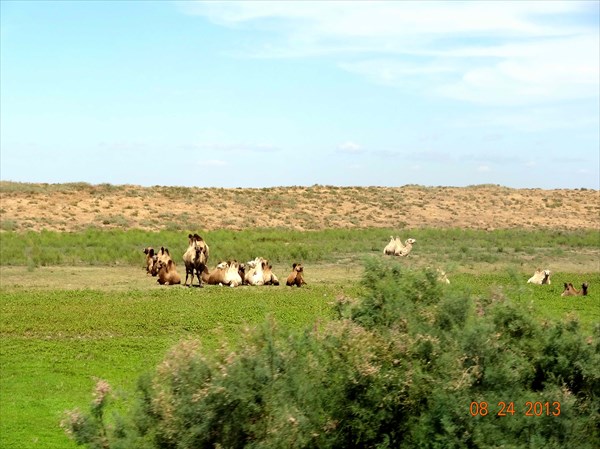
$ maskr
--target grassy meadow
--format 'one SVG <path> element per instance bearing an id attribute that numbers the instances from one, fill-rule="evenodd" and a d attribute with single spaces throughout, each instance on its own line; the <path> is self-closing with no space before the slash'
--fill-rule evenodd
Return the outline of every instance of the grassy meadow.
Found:
<path id="1" fill-rule="evenodd" d="M 270 315 L 283 326 L 298 330 L 332 319 L 335 300 L 360 297 L 364 260 L 383 257 L 382 250 L 393 231 L 383 229 L 300 231 L 269 229 L 200 232 L 211 247 L 210 266 L 224 259 L 250 260 L 259 254 L 270 259 L 280 280 L 285 280 L 292 262 L 304 262 L 307 285 L 301 289 L 277 286 L 227 288 L 210 285 L 204 288 L 161 287 L 142 270 L 144 246 L 169 247 L 181 274 L 186 272 L 180 259 L 187 244 L 187 232 L 175 231 L 157 232 L 89 229 L 75 232 L 0 232 L 0 333 L 2 344 L 0 348 L 0 448 L 76 448 L 59 426 L 65 409 L 87 408 L 96 379 L 107 379 L 117 395 L 126 398 L 134 389 L 140 375 L 153 370 L 173 344 L 185 338 L 199 339 L 208 353 L 238 343 L 244 327 L 261 324 Z M 600 322 L 600 244 L 598 231 L 558 231 L 427 229 L 414 229 L 401 234 L 418 240 L 410 256 L 400 262 L 410 268 L 442 267 L 452 282 L 446 288 L 451 294 L 475 297 L 504 294 L 525 308 L 531 308 L 540 320 L 560 320 L 569 315 L 576 315 L 587 334 Z M 561 298 L 563 281 L 579 286 L 585 281 L 590 284 L 590 296 Z M 553 270 L 551 286 L 525 284 L 537 267 Z"/>
<path id="2" fill-rule="evenodd" d="M 437 266 L 453 266 L 455 271 L 471 270 L 476 272 L 497 270 L 498 266 L 517 267 L 527 272 L 543 266 L 554 270 L 598 268 L 598 249 L 600 245 L 600 235 L 597 230 L 566 231 L 562 230 L 529 230 L 511 229 L 490 231 L 469 229 L 435 229 L 422 228 L 401 231 L 402 240 L 412 236 L 417 242 L 408 262 L 413 265 L 433 264 Z M 145 246 L 168 247 L 176 262 L 181 263 L 181 256 L 187 247 L 187 231 L 160 231 L 87 229 L 79 232 L 61 232 L 53 231 L 5 232 L 1 234 L 2 243 L 0 258 L 2 266 L 26 266 L 32 269 L 41 266 L 80 266 L 141 265 L 141 251 Z M 398 231 L 369 228 L 365 229 L 333 229 L 314 231 L 296 231 L 285 229 L 264 229 L 199 231 L 211 247 L 210 261 L 233 259 L 245 261 L 262 254 L 273 262 L 287 264 L 297 261 L 308 263 L 356 263 L 364 256 L 381 254 L 391 235 L 398 235 Z"/>

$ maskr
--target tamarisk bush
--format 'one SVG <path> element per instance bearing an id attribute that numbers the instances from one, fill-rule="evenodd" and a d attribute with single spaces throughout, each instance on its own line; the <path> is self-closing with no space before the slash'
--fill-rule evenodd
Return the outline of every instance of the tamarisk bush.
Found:
<path id="1" fill-rule="evenodd" d="M 515 306 L 506 295 L 494 293 L 476 299 L 453 292 L 437 281 L 435 271 L 411 271 L 393 262 L 374 260 L 366 261 L 363 298 L 355 301 L 341 299 L 334 305 L 339 317 L 327 322 L 319 322 L 299 333 L 280 328 L 272 319 L 256 329 L 248 329 L 241 345 L 234 350 L 225 345 L 214 354 L 206 353 L 197 341 L 180 341 L 153 372 L 140 378 L 137 396 L 125 416 L 99 412 L 98 407 L 111 407 L 108 397 L 93 403 L 91 415 L 71 412 L 65 428 L 77 442 L 90 448 L 304 448 L 483 448 L 498 447 L 559 448 L 565 447 L 590 448 L 600 447 L 600 325 L 590 337 L 583 334 L 574 316 L 559 322 L 540 322 L 531 311 Z"/>

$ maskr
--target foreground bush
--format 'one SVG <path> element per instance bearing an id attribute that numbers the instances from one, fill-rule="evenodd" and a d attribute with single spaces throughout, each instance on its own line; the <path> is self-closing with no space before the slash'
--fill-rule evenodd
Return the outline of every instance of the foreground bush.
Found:
<path id="1" fill-rule="evenodd" d="M 494 447 L 595 448 L 600 446 L 600 327 L 592 336 L 584 337 L 574 317 L 559 323 L 540 323 L 531 311 L 521 309 L 500 293 L 474 299 L 447 293 L 432 272 L 411 272 L 398 265 L 369 262 L 366 268 L 364 297 L 358 302 L 340 298 L 335 305 L 339 318 L 327 323 L 319 323 L 299 334 L 279 328 L 272 319 L 256 330 L 248 330 L 243 344 L 235 352 L 224 348 L 216 354 L 206 354 L 196 341 L 184 341 L 174 347 L 152 374 L 141 377 L 134 407 L 123 416 L 106 413 L 111 401 L 106 384 L 98 385 L 90 414 L 70 411 L 63 422 L 67 431 L 78 443 L 91 448 L 285 448 L 294 447 L 339 448 L 353 447 L 404 448 L 487 448 Z"/>

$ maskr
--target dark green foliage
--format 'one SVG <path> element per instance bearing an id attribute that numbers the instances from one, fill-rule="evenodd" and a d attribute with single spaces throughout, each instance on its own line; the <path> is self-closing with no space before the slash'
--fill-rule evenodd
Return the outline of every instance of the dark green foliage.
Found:
<path id="1" fill-rule="evenodd" d="M 363 285 L 365 294 L 361 301 L 340 300 L 336 307 L 338 319 L 299 332 L 279 328 L 272 318 L 257 329 L 248 331 L 236 351 L 225 346 L 215 354 L 205 351 L 198 342 L 187 340 L 174 347 L 152 375 L 141 380 L 136 402 L 127 418 L 108 418 L 94 410 L 70 427 L 77 441 L 93 448 L 102 440 L 106 447 L 157 448 L 171 449 L 224 447 L 279 448 L 489 448 L 496 447 L 561 448 L 565 447 L 594 448 L 600 446 L 600 373 L 600 327 L 586 337 L 574 318 L 561 322 L 543 322 L 501 293 L 489 293 L 477 299 L 451 292 L 437 281 L 435 271 L 412 271 L 394 263 L 367 261 Z M 478 407 L 486 402 L 485 413 L 472 415 L 474 401 Z M 499 416 L 502 402 L 514 406 L 505 410 L 507 416 Z"/>

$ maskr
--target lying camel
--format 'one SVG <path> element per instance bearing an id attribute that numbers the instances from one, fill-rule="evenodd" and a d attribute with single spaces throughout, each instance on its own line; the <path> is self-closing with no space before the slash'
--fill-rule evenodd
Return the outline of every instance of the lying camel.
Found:
<path id="1" fill-rule="evenodd" d="M 551 284 L 550 278 L 551 272 L 551 271 L 547 269 L 542 271 L 542 270 L 538 268 L 534 274 L 526 283 L 530 283 L 542 285 Z"/>
<path id="2" fill-rule="evenodd" d="M 247 268 L 245 275 L 244 282 L 249 285 L 259 286 L 265 284 L 265 275 L 264 270 L 267 266 L 267 260 L 261 257 L 257 257 L 252 261 L 250 261 L 245 264 Z"/>
<path id="3" fill-rule="evenodd" d="M 273 272 L 272 269 L 272 265 L 270 264 L 268 260 L 264 260 L 263 271 L 263 284 L 266 285 L 276 285 L 276 286 L 280 285 L 279 281 L 277 277 Z"/>
<path id="4" fill-rule="evenodd" d="M 586 296 L 588 293 L 588 285 L 587 283 L 583 283 L 580 290 L 575 289 L 572 283 L 564 283 L 564 290 L 562 294 L 561 295 L 562 297 L 567 296 Z"/>
<path id="5" fill-rule="evenodd" d="M 286 286 L 291 286 L 295 285 L 298 287 L 302 287 L 300 286 L 306 283 L 303 278 L 303 266 L 297 262 L 292 265 L 292 271 L 288 277 L 286 281 Z"/>
<path id="6" fill-rule="evenodd" d="M 403 244 L 400 238 L 391 236 L 390 241 L 386 246 L 382 252 L 386 255 L 392 255 L 399 256 L 403 257 L 408 255 L 412 250 L 412 245 L 417 241 L 413 238 L 407 239 Z"/>
<path id="7" fill-rule="evenodd" d="M 173 285 L 181 283 L 181 278 L 175 269 L 175 265 L 171 259 L 164 263 L 164 260 L 157 260 L 158 270 L 158 278 L 157 282 L 162 285 Z"/>
<path id="8" fill-rule="evenodd" d="M 169 249 L 161 246 L 161 248 L 156 255 L 158 256 L 158 260 L 160 260 L 166 263 L 170 260 L 172 260 L 171 256 L 170 255 Z"/>
<path id="9" fill-rule="evenodd" d="M 383 251 L 384 256 L 385 255 L 393 255 L 395 254 L 396 246 L 396 239 L 392 236 L 390 236 L 390 241 L 386 246 Z"/>
<path id="10" fill-rule="evenodd" d="M 405 241 L 404 246 L 398 237 L 396 240 L 396 249 L 394 255 L 403 257 L 408 256 L 408 255 L 412 250 L 413 245 L 417 241 L 413 238 L 409 238 Z"/>
<path id="11" fill-rule="evenodd" d="M 240 265 L 235 259 L 234 261 L 220 262 L 214 269 L 210 271 L 205 267 L 202 273 L 202 281 L 210 285 L 227 285 L 231 287 L 235 287 L 242 284 L 242 278 L 239 273 Z"/>
<path id="12" fill-rule="evenodd" d="M 155 265 L 155 252 L 153 248 L 151 247 L 146 247 L 143 251 L 146 256 L 145 263 L 146 261 L 146 266 L 147 274 L 152 274 L 150 275 L 155 276 L 157 275 L 157 271 Z"/>

